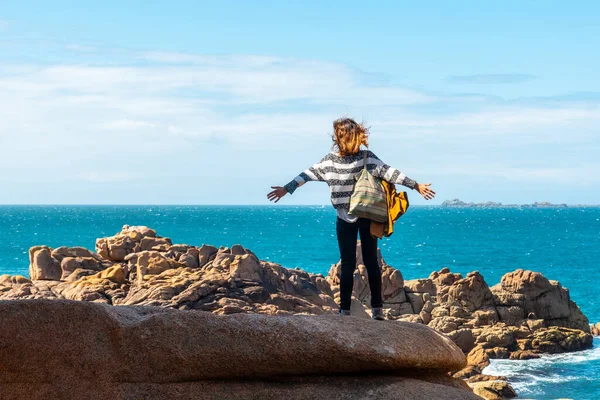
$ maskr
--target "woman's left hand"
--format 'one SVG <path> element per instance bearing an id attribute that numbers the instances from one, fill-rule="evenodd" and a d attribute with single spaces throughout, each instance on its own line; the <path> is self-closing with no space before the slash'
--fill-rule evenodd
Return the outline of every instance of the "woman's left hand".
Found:
<path id="1" fill-rule="evenodd" d="M 429 183 L 425 183 L 427 184 L 417 184 L 416 190 L 427 200 L 433 199 L 435 196 L 435 192 L 431 189 L 428 187 L 432 185 Z"/>

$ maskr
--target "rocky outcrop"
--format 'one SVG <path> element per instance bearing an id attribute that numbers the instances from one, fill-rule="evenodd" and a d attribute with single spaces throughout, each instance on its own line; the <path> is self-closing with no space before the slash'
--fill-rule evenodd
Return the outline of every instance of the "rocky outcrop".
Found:
<path id="1" fill-rule="evenodd" d="M 82 274 L 92 274 L 95 272 L 103 270 L 112 266 L 112 262 L 108 260 L 103 259 L 96 254 L 84 248 L 78 247 L 61 247 L 54 249 L 44 246 L 36 246 L 29 250 L 30 265 L 29 272 L 32 280 L 68 280 L 71 275 L 76 271 L 86 271 Z"/>
<path id="2" fill-rule="evenodd" d="M 191 268 L 171 259 L 168 254 L 142 252 L 128 258 L 130 271 L 137 271 L 135 278 L 131 283 L 126 297 L 113 303 L 117 305 L 153 305 L 186 310 L 195 309 L 222 314 L 249 312 L 267 314 L 283 314 L 300 313 L 321 314 L 334 311 L 337 307 L 324 277 L 307 273 L 301 270 L 290 270 L 273 263 L 261 261 L 251 252 L 240 246 L 217 249 L 200 268 Z"/>
<path id="3" fill-rule="evenodd" d="M 0 299 L 63 299 L 100 302 L 115 305 L 148 305 L 189 310 L 202 310 L 220 314 L 244 313 L 285 314 L 307 313 L 316 315 L 334 312 L 338 309 L 332 291 L 325 277 L 308 273 L 299 269 L 291 270 L 274 263 L 261 261 L 249 250 L 237 245 L 230 248 L 207 246 L 171 245 L 170 239 L 159 237 L 153 229 L 136 226 L 125 226 L 122 231 L 113 237 L 97 239 L 98 255 L 82 248 L 64 248 L 53 249 L 43 246 L 31 248 L 31 271 L 37 274 L 35 279 L 30 280 L 23 277 L 0 277 Z M 401 274 L 390 267 L 392 279 Z M 367 312 L 356 314 L 368 317 Z M 402 291 L 403 280 L 399 286 Z"/>
<path id="4" fill-rule="evenodd" d="M 503 276 L 501 282 L 492 288 L 495 299 L 495 303 L 505 319 L 514 322 L 522 320 L 526 317 L 530 319 L 543 319 L 547 325 L 568 327 L 583 330 L 589 332 L 589 322 L 570 298 L 568 290 L 562 287 L 559 282 L 549 280 L 540 273 L 520 269 Z"/>
<path id="5" fill-rule="evenodd" d="M 161 237 L 152 229 L 140 226 L 124 226 L 121 232 L 112 237 L 97 239 L 97 254 L 82 248 L 51 248 L 39 245 L 30 250 L 30 279 L 23 277 L 0 276 L 0 299 L 64 299 L 96 302 L 122 306 L 155 306 L 172 309 L 209 311 L 214 314 L 322 315 L 336 313 L 339 296 L 340 263 L 333 265 L 326 277 L 260 260 L 249 250 L 237 244 L 230 248 L 173 244 L 170 239 Z M 386 264 L 379 253 L 378 258 L 381 266 L 384 309 L 387 319 L 422 324 L 444 334 L 467 355 L 468 365 L 454 376 L 473 381 L 488 379 L 480 373 L 492 358 L 524 359 L 538 357 L 542 354 L 581 350 L 591 346 L 590 331 L 599 331 L 598 327 L 591 328 L 587 319 L 570 297 L 567 289 L 536 272 L 519 270 L 504 275 L 499 284 L 489 287 L 480 273 L 475 271 L 463 276 L 446 268 L 434 272 L 426 279 L 405 280 L 400 271 Z M 357 267 L 354 277 L 352 315 L 369 318 L 370 292 L 359 243 L 357 247 Z"/>
<path id="6" fill-rule="evenodd" d="M 523 345 L 523 350 L 532 350 L 541 353 L 557 353 L 570 352 L 592 347 L 592 336 L 579 330 L 560 327 L 549 327 L 551 328 L 542 329 L 534 332 L 531 338 L 527 338 Z"/>
<path id="7" fill-rule="evenodd" d="M 477 270 L 468 274 L 466 278 L 457 280 L 449 287 L 447 301 L 449 303 L 457 303 L 457 306 L 466 312 L 465 315 L 483 309 L 494 306 L 492 294 L 483 277 Z"/>
<path id="8" fill-rule="evenodd" d="M 496 380 L 494 381 L 488 381 L 469 383 L 469 385 L 473 390 L 475 394 L 485 399 L 492 400 L 500 400 L 505 399 L 516 398 L 517 394 L 511 386 L 507 382 L 500 380 Z"/>
<path id="9" fill-rule="evenodd" d="M 0 315 L 4 316 L 0 329 L 0 358 L 2 362 L 0 377 L 3 398 L 27 399 L 40 398 L 39 394 L 79 392 L 85 387 L 87 399 L 113 398 L 118 391 L 136 395 L 145 390 L 151 391 L 147 398 L 162 398 L 151 389 L 159 384 L 174 389 L 173 398 L 185 398 L 191 394 L 196 398 L 268 398 L 287 393 L 290 398 L 306 398 L 311 393 L 337 398 L 354 397 L 368 393 L 370 398 L 386 398 L 396 390 L 395 398 L 431 399 L 442 395 L 449 399 L 477 399 L 461 381 L 446 378 L 446 373 L 458 370 L 465 365 L 464 354 L 448 338 L 423 325 L 362 320 L 355 317 L 294 315 L 278 316 L 243 314 L 220 316 L 204 312 L 186 312 L 154 307 L 116 307 L 88 302 L 34 300 L 34 301 L 0 301 Z M 233 379 L 232 388 L 238 387 L 247 397 L 227 391 L 213 380 Z M 369 372 L 368 376 L 360 379 L 350 374 Z"/>
<path id="10" fill-rule="evenodd" d="M 504 276 L 499 285 L 489 288 L 482 275 L 477 271 L 469 273 L 464 279 L 460 274 L 452 273 L 447 267 L 433 273 L 426 279 L 411 280 L 404 283 L 404 296 L 397 296 L 393 306 L 384 295 L 384 307 L 388 308 L 388 318 L 423 323 L 445 334 L 459 346 L 468 356 L 468 366 L 454 375 L 471 381 L 487 380 L 482 371 L 493 358 L 508 358 L 520 360 L 536 358 L 545 353 L 557 353 L 587 349 L 593 346 L 587 319 L 569 296 L 568 290 L 555 281 L 551 281 L 536 272 L 517 270 Z M 486 382 L 476 384 L 478 392 L 486 398 L 501 398 L 515 393 L 507 382 L 493 383 Z M 355 294 L 359 293 L 359 300 L 369 299 L 366 273 L 359 264 L 355 277 Z M 339 275 L 339 263 L 331 269 L 328 279 L 334 290 L 339 281 L 331 278 Z M 383 273 L 389 275 L 389 267 L 381 260 Z M 399 293 L 396 284 L 386 292 Z M 383 292 L 390 283 L 384 279 Z"/>
<path id="11" fill-rule="evenodd" d="M 141 226 L 131 226 L 125 225 L 120 233 L 112 237 L 96 239 L 96 252 L 103 258 L 115 262 L 124 261 L 127 255 L 147 250 L 166 251 L 173 244 L 169 238 L 163 238 L 157 235 L 156 231 L 147 227 Z"/>

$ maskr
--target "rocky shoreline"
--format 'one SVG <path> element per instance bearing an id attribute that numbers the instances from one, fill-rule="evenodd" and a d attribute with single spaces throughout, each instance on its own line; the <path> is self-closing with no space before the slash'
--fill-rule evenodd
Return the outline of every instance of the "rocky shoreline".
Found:
<path id="1" fill-rule="evenodd" d="M 430 274 L 429 278 L 405 281 L 400 271 L 388 266 L 382 258 L 384 308 L 389 322 L 370 321 L 368 307 L 370 297 L 365 270 L 358 250 L 352 310 L 354 316 L 345 320 L 336 315 L 340 267 L 339 263 L 332 266 L 326 277 L 260 260 L 249 250 L 237 245 L 230 248 L 174 244 L 148 227 L 125 226 L 116 236 L 96 240 L 96 253 L 80 247 L 54 249 L 44 246 L 30 248 L 30 279 L 22 276 L 0 276 L 0 301 L 0 307 L 3 317 L 13 311 L 16 325 L 26 309 L 30 314 L 18 337 L 34 326 L 42 309 L 79 333 L 79 328 L 68 323 L 68 307 L 85 307 L 71 310 L 86 320 L 86 311 L 104 316 L 105 324 L 119 331 L 133 325 L 146 324 L 146 329 L 158 329 L 146 323 L 148 319 L 172 318 L 177 330 L 190 324 L 199 329 L 202 324 L 188 316 L 223 327 L 222 351 L 227 351 L 228 326 L 246 315 L 266 314 L 271 317 L 260 317 L 260 324 L 276 324 L 285 319 L 287 326 L 310 325 L 319 340 L 326 342 L 322 332 L 340 331 L 344 339 L 328 344 L 329 351 L 357 361 L 360 367 L 348 370 L 338 370 L 343 361 L 341 357 L 317 367 L 285 373 L 298 379 L 297 384 L 270 386 L 262 381 L 251 383 L 245 380 L 253 374 L 195 375 L 188 379 L 183 371 L 168 382 L 157 380 L 150 368 L 139 381 L 110 378 L 123 393 L 141 393 L 154 385 L 175 385 L 186 382 L 179 390 L 188 395 L 196 390 L 220 391 L 219 385 L 210 386 L 206 379 L 235 379 L 242 393 L 253 385 L 258 393 L 278 393 L 294 399 L 309 387 L 316 391 L 324 389 L 322 374 L 326 372 L 338 374 L 328 382 L 355 382 L 344 387 L 358 391 L 369 379 L 407 390 L 411 382 L 422 389 L 441 390 L 437 385 L 452 387 L 458 398 L 470 398 L 469 386 L 476 395 L 491 399 L 516 397 L 506 378 L 482 375 L 483 368 L 494 358 L 529 359 L 543 354 L 582 350 L 592 347 L 592 332 L 597 333 L 599 326 L 590 327 L 587 319 L 560 284 L 532 271 L 518 270 L 505 274 L 499 284 L 489 287 L 477 270 L 464 277 L 445 268 Z M 352 334 L 347 330 L 371 329 L 376 342 L 384 341 L 394 349 L 385 361 L 369 359 L 369 352 L 382 353 L 379 346 L 362 343 L 363 353 L 352 353 L 340 343 Z M 25 386 L 23 378 L 32 372 L 22 368 L 22 374 L 11 380 L 0 372 L 0 382 L 13 388 L 14 399 Z M 384 368 L 375 368 L 393 375 L 376 374 L 359 384 L 360 378 L 347 374 L 373 370 L 379 361 Z M 419 327 L 425 329 L 411 341 L 390 340 L 395 331 L 407 333 Z M 289 344 L 299 332 L 280 328 L 281 337 Z M 431 359 L 429 365 L 420 365 L 406 350 L 420 354 L 420 360 Z M 4 323 L 0 331 L 0 343 L 11 340 Z M 425 332 L 439 332 L 426 343 L 419 343 L 419 335 L 431 335 Z M 113 339 L 94 337 L 104 343 L 124 339 L 113 332 Z M 0 345 L 0 355 L 3 359 L 19 353 L 11 353 Z M 274 378 L 276 372 L 269 371 L 252 379 Z M 180 348 L 166 348 L 166 354 L 177 353 L 187 358 Z M 304 344 L 297 358 L 310 353 L 311 346 Z M 160 325 L 164 340 L 169 341 L 167 325 Z M 242 353 L 258 352 L 249 345 L 238 349 Z M 91 321 L 89 329 L 100 331 L 106 328 Z M 265 364 L 280 365 L 275 353 Z M 262 343 L 261 354 L 272 346 L 272 341 Z M 200 344 L 192 340 L 191 348 L 198 354 Z M 375 398 L 386 398 L 384 389 L 376 392 Z M 314 323 L 304 315 L 319 315 Z M 250 330 L 245 334 L 253 338 L 259 332 Z M 29 343 L 40 339 L 30 332 Z M 39 303 L 40 311 L 28 305 Z M 284 359 L 297 364 L 288 354 Z M 38 393 L 50 393 L 40 386 Z M 267 397 L 221 397 L 226 398 L 263 398 Z M 189 310 L 199 310 L 211 313 L 196 313 Z M 319 396 L 334 396 L 321 391 Z M 32 360 L 42 356 L 32 354 Z M 328 353 L 324 347 L 319 354 Z"/>

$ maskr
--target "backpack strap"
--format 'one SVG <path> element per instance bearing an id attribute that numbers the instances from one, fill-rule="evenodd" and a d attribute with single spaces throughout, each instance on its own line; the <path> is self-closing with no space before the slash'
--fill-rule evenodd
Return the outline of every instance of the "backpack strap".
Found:
<path id="1" fill-rule="evenodd" d="M 367 152 L 369 151 L 365 150 L 364 151 L 364 170 L 367 170 Z"/>

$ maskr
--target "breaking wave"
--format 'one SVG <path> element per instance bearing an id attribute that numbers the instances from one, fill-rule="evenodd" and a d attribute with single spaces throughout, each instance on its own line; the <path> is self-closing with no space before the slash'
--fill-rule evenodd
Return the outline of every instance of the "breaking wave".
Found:
<path id="1" fill-rule="evenodd" d="M 483 374 L 506 376 L 520 398 L 543 399 L 592 399 L 597 398 L 600 388 L 600 338 L 595 337 L 593 343 L 594 347 L 588 350 L 570 353 L 551 355 L 546 355 L 538 359 L 526 360 L 491 360 L 490 365 L 483 370 Z"/>

